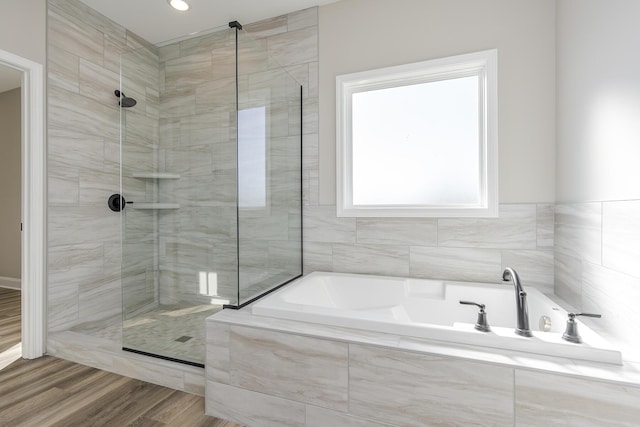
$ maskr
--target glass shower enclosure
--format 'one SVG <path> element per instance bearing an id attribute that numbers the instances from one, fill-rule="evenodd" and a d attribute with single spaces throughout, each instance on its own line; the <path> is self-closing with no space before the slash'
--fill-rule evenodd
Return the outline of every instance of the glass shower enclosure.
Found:
<path id="1" fill-rule="evenodd" d="M 143 45 L 121 55 L 120 111 L 121 115 L 121 194 L 124 199 L 122 230 L 123 349 L 199 366 L 204 364 L 204 318 L 224 308 L 238 308 L 302 274 L 302 206 L 301 185 L 302 93 L 300 84 L 289 75 L 268 52 L 266 44 L 254 39 L 235 22 L 227 28 L 221 28 L 154 46 Z"/>

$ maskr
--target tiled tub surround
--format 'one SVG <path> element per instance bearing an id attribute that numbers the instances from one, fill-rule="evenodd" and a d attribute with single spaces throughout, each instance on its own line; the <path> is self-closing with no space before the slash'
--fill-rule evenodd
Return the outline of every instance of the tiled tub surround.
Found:
<path id="1" fill-rule="evenodd" d="M 305 274 L 315 271 L 329 271 L 465 281 L 493 282 L 499 279 L 504 268 L 511 266 L 517 270 L 525 287 L 535 287 L 545 293 L 553 294 L 553 244 L 554 210 L 551 204 L 502 204 L 499 208 L 499 218 L 464 219 L 434 218 L 337 218 L 335 206 L 306 206 L 304 214 L 304 250 Z"/>
<path id="2" fill-rule="evenodd" d="M 555 293 L 580 311 L 603 314 L 601 319 L 585 319 L 593 329 L 600 331 L 623 348 L 626 357 L 640 362 L 640 351 L 638 345 L 640 341 L 640 312 L 637 305 L 640 300 L 640 270 L 638 261 L 640 254 L 640 200 L 557 204 L 556 211 Z"/>
<path id="3" fill-rule="evenodd" d="M 206 413 L 252 426 L 325 426 L 331 424 L 345 426 L 471 425 L 528 426 L 555 425 L 586 426 L 635 426 L 640 418 L 640 366 L 630 363 L 620 366 L 575 361 L 561 358 L 537 357 L 515 352 L 492 353 L 469 347 L 386 334 L 254 316 L 247 308 L 239 311 L 224 310 L 207 319 Z"/>

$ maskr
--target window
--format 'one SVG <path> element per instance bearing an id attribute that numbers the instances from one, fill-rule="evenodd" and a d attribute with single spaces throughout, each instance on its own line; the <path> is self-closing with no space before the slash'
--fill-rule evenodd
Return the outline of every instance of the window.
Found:
<path id="1" fill-rule="evenodd" d="M 237 122 L 238 130 L 238 205 L 241 208 L 266 208 L 267 202 L 266 153 L 266 107 L 257 107 L 239 110 Z"/>
<path id="2" fill-rule="evenodd" d="M 339 76 L 337 80 L 337 199 L 338 216 L 415 217 L 497 217 L 497 51 L 486 51 L 411 64 Z"/>

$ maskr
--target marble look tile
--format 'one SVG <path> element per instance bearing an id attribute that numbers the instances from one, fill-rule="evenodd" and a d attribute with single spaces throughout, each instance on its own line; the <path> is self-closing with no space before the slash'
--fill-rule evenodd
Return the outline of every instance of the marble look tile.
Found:
<path id="1" fill-rule="evenodd" d="M 48 13 L 48 28 L 47 35 L 48 45 L 56 46 L 76 56 L 87 60 L 99 65 L 103 65 L 103 33 L 90 26 L 81 20 L 77 20 L 67 16 L 64 16 L 60 10 L 55 8 L 49 8 Z"/>
<path id="2" fill-rule="evenodd" d="M 266 19 L 250 24 L 244 25 L 243 28 L 249 35 L 256 39 L 258 39 L 283 33 L 287 32 L 287 15 L 282 15 L 277 17 Z"/>
<path id="3" fill-rule="evenodd" d="M 332 243 L 324 243 L 308 242 L 304 241 L 303 246 L 304 274 L 308 274 L 314 271 L 331 271 L 333 267 L 333 258 Z"/>
<path id="4" fill-rule="evenodd" d="M 274 427 L 292 426 L 297 427 L 304 425 L 305 419 L 305 405 L 297 402 L 222 384 L 207 380 L 205 406 L 207 415 L 214 416 L 222 419 L 229 420 L 249 426 Z"/>
<path id="5" fill-rule="evenodd" d="M 256 329 L 232 326 L 230 332 L 230 384 L 247 389 L 329 408 L 343 410 L 348 409 L 347 394 L 348 349 L 346 344 L 332 341 L 279 333 Z"/>
<path id="6" fill-rule="evenodd" d="M 117 106 L 118 102 L 114 94 L 114 90 L 120 86 L 120 77 L 118 73 L 111 71 L 80 58 L 79 65 L 79 84 L 80 94 L 108 106 Z"/>
<path id="7" fill-rule="evenodd" d="M 178 43 L 180 55 L 185 56 L 204 53 L 229 46 L 235 46 L 235 30 L 229 28 L 181 41 Z"/>
<path id="8" fill-rule="evenodd" d="M 69 129 L 61 128 L 50 128 L 48 131 L 48 151 L 47 158 L 49 168 L 71 170 L 77 171 L 81 168 L 86 168 L 90 170 L 102 171 L 104 159 L 103 153 L 104 143 L 104 138 L 100 136 L 96 136 L 80 132 L 75 129 L 70 127 Z M 48 202 L 55 203 L 55 199 Z"/>
<path id="9" fill-rule="evenodd" d="M 143 38 L 127 29 L 125 29 L 126 37 L 126 44 L 130 49 L 138 51 L 146 51 L 146 55 L 150 58 L 155 62 L 159 61 L 158 60 L 158 48 L 153 44 L 149 42 Z"/>
<path id="10" fill-rule="evenodd" d="M 536 249 L 536 204 L 524 204 L 522 205 L 499 205 L 499 218 L 446 218 L 438 219 L 438 245 L 444 247 L 494 248 L 511 249 Z"/>
<path id="11" fill-rule="evenodd" d="M 316 26 L 310 26 L 299 30 L 291 31 L 285 33 L 272 36 L 267 38 L 267 48 L 270 55 L 284 67 L 316 61 L 318 57 L 318 30 Z"/>
<path id="12" fill-rule="evenodd" d="M 75 93 L 79 93 L 79 57 L 69 52 L 60 47 L 52 44 L 48 46 L 47 77 L 47 82 L 50 87 L 58 87 Z"/>
<path id="13" fill-rule="evenodd" d="M 357 230 L 356 235 L 358 243 L 377 244 L 413 245 L 420 246 L 437 246 L 437 220 L 429 218 L 357 218 L 356 223 Z"/>
<path id="14" fill-rule="evenodd" d="M 129 50 L 126 44 L 126 39 L 111 34 L 105 33 L 103 42 L 104 50 L 104 68 L 113 72 L 120 74 L 121 56 L 124 53 Z"/>
<path id="15" fill-rule="evenodd" d="M 602 222 L 602 265 L 610 268 L 636 277 L 640 277 L 640 237 L 640 201 L 629 201 L 607 202 L 603 203 Z"/>
<path id="16" fill-rule="evenodd" d="M 302 139 L 303 161 L 303 171 L 308 171 L 312 170 L 317 171 L 319 167 L 319 160 L 318 156 L 319 152 L 319 141 L 318 134 L 311 134 L 307 135 L 303 135 Z"/>
<path id="17" fill-rule="evenodd" d="M 165 83 L 170 87 L 181 87 L 201 84 L 210 81 L 212 76 L 212 57 L 210 52 L 197 54 L 186 56 L 183 55 L 176 59 L 167 60 L 165 63 Z"/>
<path id="18" fill-rule="evenodd" d="M 555 249 L 557 253 L 561 253 L 567 255 L 590 262 L 600 264 L 602 259 L 602 203 L 580 203 L 578 204 L 560 204 L 556 206 L 555 213 Z"/>
<path id="19" fill-rule="evenodd" d="M 318 25 L 318 7 L 313 7 L 288 14 L 287 17 L 287 31 L 295 31 L 304 28 Z"/>
<path id="20" fill-rule="evenodd" d="M 209 380 L 225 384 L 229 384 L 230 380 L 230 346 L 229 337 L 230 331 L 228 325 L 215 322 L 206 322 L 206 376 Z"/>
<path id="21" fill-rule="evenodd" d="M 159 47 L 158 52 L 158 56 L 159 62 L 165 62 L 169 60 L 178 58 L 180 55 L 180 43 L 175 43 Z"/>
<path id="22" fill-rule="evenodd" d="M 302 250 L 301 252 L 302 245 L 300 241 L 270 241 L 268 244 L 268 267 L 296 274 L 301 274 Z"/>
<path id="23" fill-rule="evenodd" d="M 332 271 L 353 273 L 374 274 L 405 277 L 409 275 L 409 247 L 396 245 L 368 245 L 356 244 L 354 245 L 337 243 L 333 245 L 333 267 Z"/>
<path id="24" fill-rule="evenodd" d="M 120 186 L 120 178 L 118 174 L 110 173 L 106 173 L 99 171 L 92 171 L 85 169 L 79 170 L 79 204 L 82 206 L 104 206 L 111 194 L 118 193 Z"/>
<path id="25" fill-rule="evenodd" d="M 573 306 L 577 309 L 581 309 L 582 305 L 582 261 L 578 259 L 556 252 L 554 258 L 554 286 L 555 294 Z"/>
<path id="26" fill-rule="evenodd" d="M 117 104 L 111 107 L 98 103 L 93 100 L 77 94 L 53 87 L 49 88 L 48 117 L 49 129 L 53 128 L 66 130 L 71 129 L 79 133 L 104 137 L 111 139 L 118 139 L 120 130 L 119 121 L 119 113 Z"/>
<path id="27" fill-rule="evenodd" d="M 66 205 L 78 205 L 79 195 L 79 182 L 78 171 L 58 166 L 48 166 L 47 189 L 49 205 L 63 206 Z"/>
<path id="28" fill-rule="evenodd" d="M 313 207 L 305 207 L 304 212 L 304 231 L 305 241 L 316 242 L 331 242 L 352 243 L 356 242 L 356 218 L 338 218 L 336 215 L 336 210 L 335 206 L 315 206 Z"/>
<path id="29" fill-rule="evenodd" d="M 211 79 L 216 80 L 226 78 L 235 78 L 236 66 L 235 44 L 214 49 L 211 51 L 212 69 L 212 74 Z"/>
<path id="30" fill-rule="evenodd" d="M 79 292 L 78 305 L 79 311 L 79 322 L 104 322 L 113 317 L 121 318 L 122 312 L 122 283 L 118 274 L 111 277 L 105 276 L 95 282 L 85 282 L 79 286 Z"/>
<path id="31" fill-rule="evenodd" d="M 181 88 L 162 91 L 160 95 L 160 118 L 170 118 L 194 115 L 196 112 L 195 104 L 196 96 L 195 88 Z"/>
<path id="32" fill-rule="evenodd" d="M 62 1 L 57 1 L 49 3 L 57 12 L 76 22 L 79 22 L 89 26 L 103 33 L 110 34 L 119 37 L 124 41 L 126 29 L 120 25 L 107 18 L 82 2 L 78 0 L 66 0 Z"/>
<path id="33" fill-rule="evenodd" d="M 318 62 L 310 62 L 309 65 L 309 82 L 308 97 L 318 97 L 319 89 L 319 67 Z"/>
<path id="34" fill-rule="evenodd" d="M 318 98 L 308 98 L 303 100 L 303 135 L 311 134 L 315 134 L 319 132 L 319 109 Z M 297 115 L 290 112 L 290 116 L 299 117 L 299 112 Z M 296 130 L 297 128 L 297 123 L 291 122 Z"/>
<path id="35" fill-rule="evenodd" d="M 66 283 L 54 284 L 48 283 L 47 288 L 47 331 L 52 332 L 63 331 L 68 329 L 76 324 L 78 319 L 78 286 Z"/>
<path id="36" fill-rule="evenodd" d="M 239 229 L 239 234 L 241 239 L 273 240 L 287 240 L 289 231 L 288 220 L 288 215 L 284 214 L 283 215 L 273 214 L 269 216 L 251 217 L 245 214 L 241 210 L 239 214 L 239 219 L 238 223 Z"/>
<path id="37" fill-rule="evenodd" d="M 537 204 L 537 247 L 541 249 L 554 248 L 554 237 L 555 215 L 555 206 L 551 204 Z"/>
<path id="38" fill-rule="evenodd" d="M 73 245 L 61 245 L 55 240 L 49 244 L 47 265 L 48 263 L 48 282 L 50 286 L 74 285 L 78 287 L 84 283 L 97 281 L 102 277 L 104 249 L 102 242 L 91 242 L 83 244 Z"/>
<path id="39" fill-rule="evenodd" d="M 309 405 L 306 405 L 306 427 L 322 427 L 329 426 L 352 427 L 377 427 L 394 426 L 391 424 L 377 422 L 369 419 L 327 409 Z"/>
<path id="40" fill-rule="evenodd" d="M 205 396 L 205 386 L 206 380 L 204 374 L 199 373 L 184 372 L 184 391 L 188 393 L 193 394 L 200 396 Z"/>
<path id="41" fill-rule="evenodd" d="M 105 203 L 104 207 L 49 207 L 48 212 L 48 241 L 53 242 L 57 245 L 90 243 L 99 242 L 112 242 L 119 241 L 120 237 L 120 217 L 108 209 Z"/>
<path id="42" fill-rule="evenodd" d="M 519 426 L 578 426 L 582 427 L 593 426 L 636 426 L 640 417 L 640 409 L 638 405 L 640 398 L 640 388 L 634 387 L 627 387 L 589 380 L 585 380 L 521 370 L 517 370 L 515 375 L 516 401 L 515 409 L 516 413 L 515 423 Z"/>
<path id="43" fill-rule="evenodd" d="M 545 293 L 553 294 L 554 290 L 554 255 L 552 250 L 526 250 L 520 251 L 510 250 L 502 250 L 502 269 L 509 267 L 514 268 L 517 272 L 522 281 L 523 286 L 532 286 L 540 290 Z"/>
<path id="44" fill-rule="evenodd" d="M 436 248 L 412 246 L 410 250 L 410 273 L 412 277 L 469 281 L 494 282 L 501 279 L 501 255 L 500 250 L 468 248 Z"/>
<path id="45" fill-rule="evenodd" d="M 482 425 L 509 425 L 513 420 L 513 369 L 463 360 L 350 344 L 349 349 L 349 381 L 350 413 L 382 421 L 404 425 L 478 425 L 480 419 Z M 459 410 L 462 404 L 465 410 Z"/>
<path id="46" fill-rule="evenodd" d="M 637 307 L 637 301 L 640 301 L 640 279 L 597 265 L 584 262 L 582 266 L 582 308 L 585 312 L 602 314 L 602 318 L 593 320 L 593 326 L 600 330 L 604 330 L 607 334 L 615 337 L 619 340 L 631 344 L 640 342 L 640 330 L 637 326 L 640 322 L 640 313 Z"/>
<path id="47" fill-rule="evenodd" d="M 236 101 L 236 95 L 235 78 L 223 78 L 216 80 L 207 82 L 195 87 L 195 102 L 197 109 L 196 111 L 198 114 L 208 112 L 215 107 L 233 105 Z"/>
<path id="48" fill-rule="evenodd" d="M 267 44 L 266 39 L 256 39 L 241 31 L 238 41 L 238 75 L 244 78 L 238 81 L 240 89 L 238 95 L 241 102 L 246 101 L 245 95 L 247 95 L 246 88 L 243 84 L 248 82 L 248 77 L 255 73 L 259 73 L 267 70 L 270 58 L 267 52 Z"/>
<path id="49" fill-rule="evenodd" d="M 156 55 L 147 48 L 137 48 L 132 50 L 130 49 L 124 52 L 120 56 L 120 73 L 122 81 L 122 87 L 128 89 L 132 87 L 137 88 L 138 92 L 142 92 L 142 88 L 147 86 L 154 87 L 158 87 L 160 82 L 160 69 L 158 60 Z"/>

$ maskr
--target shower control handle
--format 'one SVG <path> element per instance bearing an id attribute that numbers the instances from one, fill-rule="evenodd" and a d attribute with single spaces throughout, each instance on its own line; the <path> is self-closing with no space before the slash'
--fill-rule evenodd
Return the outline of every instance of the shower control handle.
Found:
<path id="1" fill-rule="evenodd" d="M 132 203 L 130 202 L 126 202 L 124 198 L 124 197 L 119 194 L 116 193 L 111 195 L 108 200 L 108 208 L 114 212 L 121 212 L 125 207 L 127 203 Z"/>
<path id="2" fill-rule="evenodd" d="M 479 310 L 476 323 L 474 327 L 477 330 L 483 332 L 490 332 L 491 330 L 487 320 L 487 314 L 485 311 L 485 305 L 470 301 L 466 301 L 460 300 L 459 303 L 463 305 L 473 305 L 478 306 Z"/>

